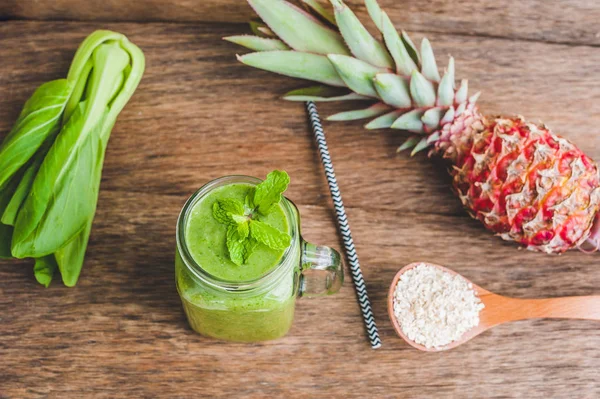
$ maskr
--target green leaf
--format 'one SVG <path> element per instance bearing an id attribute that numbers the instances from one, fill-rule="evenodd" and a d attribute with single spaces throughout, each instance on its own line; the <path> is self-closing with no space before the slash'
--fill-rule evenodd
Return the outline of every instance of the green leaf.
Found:
<path id="1" fill-rule="evenodd" d="M 400 146 L 399 146 L 396 152 L 398 153 L 411 148 L 415 147 L 420 140 L 420 136 L 413 136 L 409 138 Z"/>
<path id="2" fill-rule="evenodd" d="M 253 201 L 255 190 L 254 186 L 249 191 L 245 198 L 244 207 L 244 214 L 248 214 L 252 212 L 255 208 L 255 205 Z"/>
<path id="3" fill-rule="evenodd" d="M 445 106 L 449 106 L 453 105 L 455 94 L 454 89 L 455 83 L 455 79 L 454 60 L 451 56 L 447 70 L 444 75 L 440 84 L 438 88 L 438 105 Z"/>
<path id="4" fill-rule="evenodd" d="M 423 123 L 421 119 L 424 113 L 423 110 L 416 109 L 406 113 L 401 116 L 390 126 L 394 129 L 401 129 L 406 130 L 417 133 L 424 133 L 423 127 Z"/>
<path id="5" fill-rule="evenodd" d="M 440 77 L 439 72 L 431 44 L 427 38 L 422 39 L 421 49 L 422 65 L 421 70 L 422 74 L 429 80 L 436 82 L 440 82 Z"/>
<path id="6" fill-rule="evenodd" d="M 231 261 L 239 266 L 243 264 L 245 260 L 246 256 L 246 247 L 244 241 L 239 234 L 237 226 L 229 225 L 227 232 L 227 241 L 226 243 Z"/>
<path id="7" fill-rule="evenodd" d="M 34 156 L 30 164 L 25 167 L 20 181 L 13 194 L 9 202 L 4 209 L 3 214 L 0 210 L 1 219 L 2 223 L 9 225 L 14 226 L 19 211 L 31 189 L 36 175 L 54 139 L 51 136 L 42 146 L 38 152 Z"/>
<path id="8" fill-rule="evenodd" d="M 375 39 L 367 30 L 352 11 L 340 0 L 330 0 L 334 7 L 335 16 L 338 27 L 346 43 L 355 57 L 361 60 L 376 66 L 384 68 L 393 68 L 393 61 L 383 44 Z"/>
<path id="9" fill-rule="evenodd" d="M 237 228 L 238 234 L 240 237 L 240 239 L 245 240 L 249 235 L 249 219 L 246 218 L 246 220 L 242 222 L 237 224 Z"/>
<path id="10" fill-rule="evenodd" d="M 13 175 L 0 191 L 0 215 L 2 215 L 10 204 L 12 198 L 15 194 L 21 182 L 26 168 L 21 168 L 17 173 Z M 4 223 L 2 224 L 9 225 L 8 223 Z M 12 235 L 12 229 L 11 231 L 11 237 Z"/>
<path id="11" fill-rule="evenodd" d="M 409 85 L 403 77 L 390 73 L 380 73 L 375 76 L 374 81 L 374 87 L 381 98 L 385 103 L 398 108 L 408 108 L 412 107 L 412 101 L 409 90 Z"/>
<path id="12" fill-rule="evenodd" d="M 411 153 L 411 156 L 413 156 L 422 151 L 428 148 L 431 145 L 427 142 L 427 138 L 422 138 L 416 145 L 413 149 Z"/>
<path id="13" fill-rule="evenodd" d="M 346 86 L 327 57 L 322 55 L 292 51 L 264 51 L 260 52 L 250 53 L 242 56 L 238 56 L 238 60 L 243 63 L 250 66 L 291 77 L 310 80 L 333 86 L 342 87 Z"/>
<path id="14" fill-rule="evenodd" d="M 247 35 L 236 35 L 222 38 L 225 40 L 242 46 L 255 51 L 264 51 L 285 50 L 289 50 L 288 46 L 280 40 L 261 37 L 257 36 Z"/>
<path id="15" fill-rule="evenodd" d="M 402 31 L 401 36 L 402 41 L 410 56 L 417 66 L 421 61 L 419 54 L 415 45 L 408 35 L 405 31 Z"/>
<path id="16" fill-rule="evenodd" d="M 269 35 L 264 32 L 261 28 L 266 28 L 266 24 L 265 26 L 260 19 L 256 19 L 258 20 L 250 20 L 249 23 L 250 28 L 254 35 L 261 37 L 268 38 L 274 36 L 274 33 L 273 35 Z"/>
<path id="17" fill-rule="evenodd" d="M 0 188 L 4 185 L 20 168 L 28 162 L 48 137 L 60 129 L 61 116 L 70 94 L 71 87 L 66 78 L 45 83 L 38 88 L 27 102 L 14 126 L 0 147 Z"/>
<path id="18" fill-rule="evenodd" d="M 361 95 L 378 98 L 378 95 L 373 84 L 373 80 L 376 74 L 386 71 L 358 59 L 349 56 L 339 55 L 329 55 L 328 58 L 334 66 L 340 77 L 351 90 Z"/>
<path id="19" fill-rule="evenodd" d="M 261 37 L 263 36 L 266 38 L 277 38 L 277 36 L 271 29 L 266 26 L 258 26 L 257 29 L 262 35 Z"/>
<path id="20" fill-rule="evenodd" d="M 116 35 L 111 32 L 95 32 L 85 40 L 76 55 L 69 75 L 78 76 L 76 61 L 81 54 L 86 54 L 85 63 L 91 57 L 94 65 L 86 89 L 86 101 L 80 103 L 47 154 L 33 183 L 30 194 L 25 201 L 17 217 L 12 245 L 13 254 L 17 257 L 41 257 L 57 251 L 83 231 L 93 219 L 96 207 L 105 148 L 116 116 L 132 92 L 131 85 L 135 88 L 139 80 L 140 66 L 143 70 L 143 55 L 131 55 L 120 46 L 132 46 L 121 34 L 122 42 L 101 42 L 107 38 Z M 124 70 L 128 74 L 126 82 L 122 82 Z M 93 42 L 103 43 L 92 46 L 88 44 Z"/>
<path id="21" fill-rule="evenodd" d="M 10 179 L 0 191 L 0 215 L 4 212 L 17 188 L 23 172 L 21 170 L 13 176 Z M 6 224 L 0 224 L 0 259 L 9 259 L 13 258 L 10 246 L 11 244 L 13 233 L 13 227 Z"/>
<path id="22" fill-rule="evenodd" d="M 104 157 L 105 143 L 100 139 L 103 135 L 103 119 L 88 131 L 84 130 L 87 119 L 84 112 L 86 104 L 82 103 L 62 130 L 44 160 L 34 180 L 30 194 L 25 201 L 18 215 L 13 236 L 12 249 L 13 255 L 18 258 L 44 256 L 56 251 L 83 229 L 86 223 L 93 217 L 96 205 L 100 179 L 93 178 L 101 172 Z"/>
<path id="23" fill-rule="evenodd" d="M 342 89 L 325 86 L 313 86 L 310 87 L 294 90 L 285 94 L 283 98 L 288 101 L 299 101 L 304 102 L 308 101 L 323 102 L 343 101 L 352 100 L 372 100 L 372 98 L 354 93 L 346 89 Z"/>
<path id="24" fill-rule="evenodd" d="M 11 251 L 11 242 L 12 238 L 13 230 L 12 226 L 5 225 L 0 223 L 0 259 L 12 259 L 13 257 Z"/>
<path id="25" fill-rule="evenodd" d="M 54 258 L 67 286 L 75 285 L 82 266 L 96 206 L 106 145 L 117 116 L 133 93 L 141 78 L 145 63 L 143 53 L 120 33 L 99 30 L 89 35 L 79 47 L 72 62 L 67 79 L 53 81 L 41 86 L 26 104 L 15 126 L 0 148 L 0 193 L 9 193 L 8 182 L 11 176 L 23 175 L 5 205 L 0 206 L 0 214 L 4 221 L 15 223 L 15 228 L 0 224 L 0 252 L 10 255 L 15 248 L 20 257 L 31 256 L 35 258 L 49 257 L 36 260 L 36 276 L 44 286 L 49 283 Z"/>
<path id="26" fill-rule="evenodd" d="M 231 219 L 231 214 L 227 212 L 220 206 L 218 202 L 213 203 L 213 217 L 219 222 L 223 224 L 229 224 L 233 222 L 232 217 Z"/>
<path id="27" fill-rule="evenodd" d="M 375 129 L 390 128 L 392 125 L 405 111 L 401 110 L 397 110 L 383 115 L 379 117 L 374 119 L 365 125 L 365 128 L 371 130 Z"/>
<path id="28" fill-rule="evenodd" d="M 229 224 L 236 223 L 232 217 L 234 215 L 244 215 L 244 206 L 241 202 L 234 199 L 224 199 L 216 201 L 213 205 L 213 215 L 215 219 L 221 223 L 225 224 Z"/>
<path id="29" fill-rule="evenodd" d="M 231 216 L 233 221 L 236 225 L 244 223 L 248 221 L 249 217 L 245 215 L 240 215 L 232 214 Z"/>
<path id="30" fill-rule="evenodd" d="M 244 213 L 244 208 L 243 204 L 239 201 L 234 199 L 224 199 L 218 201 L 220 207 L 225 211 L 232 214 L 233 215 L 243 215 Z"/>
<path id="31" fill-rule="evenodd" d="M 247 0 L 256 12 L 262 19 L 280 39 L 292 48 L 298 51 L 319 54 L 349 54 L 340 34 L 326 26 L 305 11 L 295 6 L 288 2 L 279 0 Z"/>
<path id="32" fill-rule="evenodd" d="M 365 0 L 365 4 L 368 12 L 371 18 L 380 32 L 383 33 L 383 20 L 382 11 L 379 5 L 376 0 Z"/>
<path id="33" fill-rule="evenodd" d="M 4 212 L 16 190 L 23 175 L 25 169 L 21 169 L 21 170 L 11 177 L 9 181 L 0 189 L 0 214 Z"/>
<path id="34" fill-rule="evenodd" d="M 257 241 L 267 246 L 272 249 L 279 250 L 285 249 L 291 244 L 291 238 L 289 234 L 280 231 L 266 223 L 256 220 L 252 220 L 250 223 L 250 236 Z"/>
<path id="35" fill-rule="evenodd" d="M 357 120 L 374 117 L 382 114 L 390 110 L 391 107 L 385 104 L 381 103 L 377 103 L 365 109 L 349 111 L 337 113 L 326 118 L 331 121 L 348 121 Z"/>
<path id="36" fill-rule="evenodd" d="M 422 121 L 428 129 L 428 131 L 432 131 L 438 128 L 441 120 L 446 110 L 443 108 L 437 107 L 429 109 L 425 112 L 421 119 Z"/>
<path id="37" fill-rule="evenodd" d="M 334 25 L 336 25 L 335 17 L 332 12 L 324 7 L 323 5 L 316 0 L 302 0 L 303 4 L 304 3 L 313 10 L 320 16 L 326 20 L 330 23 Z"/>
<path id="38" fill-rule="evenodd" d="M 54 274 L 58 266 L 55 259 L 53 255 L 49 255 L 44 257 L 35 259 L 34 268 L 34 275 L 38 283 L 42 285 L 47 288 L 50 284 Z"/>
<path id="39" fill-rule="evenodd" d="M 440 122 L 441 125 L 449 123 L 453 121 L 455 116 L 455 111 L 454 107 L 450 107 L 446 112 L 442 118 Z"/>
<path id="40" fill-rule="evenodd" d="M 87 67 L 86 65 L 88 60 L 92 57 L 93 52 L 103 43 L 110 41 L 114 42 L 128 40 L 125 36 L 116 32 L 105 30 L 96 30 L 85 38 L 85 40 L 81 43 L 76 52 L 70 67 L 67 78 L 71 83 L 80 80 L 82 73 Z"/>
<path id="41" fill-rule="evenodd" d="M 428 136 L 427 139 L 427 143 L 429 144 L 436 143 L 440 138 L 440 133 L 441 132 L 437 131 Z"/>
<path id="42" fill-rule="evenodd" d="M 411 96 L 414 102 L 417 107 L 430 107 L 434 105 L 436 100 L 436 93 L 433 84 L 428 80 L 419 72 L 415 69 L 412 74 L 410 84 L 410 88 Z"/>
<path id="43" fill-rule="evenodd" d="M 111 101 L 108 117 L 108 123 L 103 140 L 107 142 L 114 124 L 119 114 L 128 102 L 138 86 L 145 70 L 145 58 L 143 53 L 140 48 L 125 38 L 119 42 L 120 46 L 127 52 L 130 62 L 121 73 L 126 74 L 126 78 L 121 87 Z"/>
<path id="44" fill-rule="evenodd" d="M 14 226 L 18 213 L 30 190 L 40 164 L 35 165 L 30 165 L 26 170 L 9 202 L 2 213 L 1 222 L 7 225 Z"/>
<path id="45" fill-rule="evenodd" d="M 101 124 L 101 119 L 108 118 L 107 125 L 112 126 L 121 108 L 123 96 L 128 100 L 131 93 L 126 89 L 127 83 L 124 85 L 118 83 L 122 78 L 122 73 L 130 67 L 130 55 L 121 46 L 118 42 L 110 42 L 99 45 L 92 53 L 92 59 L 94 66 L 86 89 L 89 94 L 86 95 L 84 121 L 81 129 L 86 132 Z M 110 134 L 110 128 L 101 130 L 108 136 L 104 138 L 107 142 Z M 130 70 L 128 81 L 132 80 L 132 74 Z M 109 115 L 104 115 L 108 107 Z"/>
<path id="46" fill-rule="evenodd" d="M 62 278 L 64 285 L 68 287 L 72 287 L 76 285 L 82 269 L 84 261 L 92 226 L 92 222 L 91 219 L 76 236 L 63 247 L 56 251 L 55 256 Z"/>
<path id="47" fill-rule="evenodd" d="M 245 251 L 244 256 L 244 262 L 248 262 L 247 261 L 251 255 L 255 250 L 259 243 L 254 239 L 250 237 L 248 237 L 244 242 L 244 247 Z"/>
<path id="48" fill-rule="evenodd" d="M 64 125 L 70 118 L 79 105 L 85 93 L 88 79 L 93 67 L 93 63 L 91 59 L 88 59 L 84 66 L 80 71 L 79 77 L 75 83 L 68 101 L 67 101 L 62 117 L 62 124 Z"/>
<path id="49" fill-rule="evenodd" d="M 396 66 L 396 71 L 400 74 L 406 76 L 410 76 L 413 70 L 417 69 L 417 65 L 411 56 L 404 43 L 387 14 L 383 11 L 382 16 L 382 23 L 384 39 L 387 47 L 395 62 Z"/>
<path id="50" fill-rule="evenodd" d="M 459 88 L 456 94 L 455 100 L 457 104 L 461 104 L 466 102 L 468 98 L 468 81 L 467 79 L 463 79 Z"/>
<path id="51" fill-rule="evenodd" d="M 289 175 L 283 171 L 276 170 L 269 173 L 266 179 L 254 188 L 254 194 L 252 202 L 259 212 L 264 215 L 268 214 L 273 205 L 278 204 L 281 200 L 283 191 L 284 193 L 290 181 Z"/>

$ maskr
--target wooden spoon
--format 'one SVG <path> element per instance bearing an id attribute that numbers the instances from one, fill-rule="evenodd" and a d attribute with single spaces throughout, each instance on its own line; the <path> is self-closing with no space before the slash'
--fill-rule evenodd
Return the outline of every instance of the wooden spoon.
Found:
<path id="1" fill-rule="evenodd" d="M 520 299 L 501 296 L 484 289 L 472 283 L 473 288 L 481 300 L 485 307 L 480 313 L 480 320 L 479 325 L 464 333 L 460 339 L 440 348 L 427 348 L 410 340 L 403 332 L 394 312 L 393 303 L 394 294 L 398 281 L 403 273 L 424 262 L 410 264 L 401 269 L 394 278 L 390 287 L 388 295 L 388 314 L 398 335 L 414 348 L 424 351 L 433 352 L 451 349 L 466 342 L 492 327 L 508 322 L 519 320 L 539 318 L 552 318 L 600 320 L 600 296 L 585 296 L 538 299 Z M 426 263 L 426 265 L 436 267 L 455 276 L 459 274 L 445 267 Z"/>

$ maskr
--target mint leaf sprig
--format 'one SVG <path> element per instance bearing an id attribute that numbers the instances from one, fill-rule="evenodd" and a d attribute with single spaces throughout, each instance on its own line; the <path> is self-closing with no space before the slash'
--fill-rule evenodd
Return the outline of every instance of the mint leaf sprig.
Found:
<path id="1" fill-rule="evenodd" d="M 275 170 L 267 175 L 266 180 L 254 187 L 246 197 L 244 203 L 234 199 L 217 200 L 213 206 L 213 217 L 221 223 L 227 225 L 227 239 L 226 243 L 230 258 L 235 264 L 240 265 L 246 263 L 249 257 L 259 243 L 276 250 L 286 249 L 291 244 L 291 238 L 288 233 L 280 231 L 274 227 L 258 219 L 269 214 L 275 205 L 279 203 L 290 181 L 288 174 L 284 171 Z"/>

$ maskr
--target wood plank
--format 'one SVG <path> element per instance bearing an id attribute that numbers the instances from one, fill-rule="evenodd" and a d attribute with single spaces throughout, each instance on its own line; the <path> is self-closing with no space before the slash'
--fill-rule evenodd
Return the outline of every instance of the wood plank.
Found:
<path id="1" fill-rule="evenodd" d="M 131 118 L 118 123 L 113 132 L 108 157 L 119 159 L 117 163 L 107 163 L 104 174 L 106 189 L 148 191 L 175 194 L 191 193 L 204 182 L 223 174 L 242 173 L 249 167 L 249 157 L 261 166 L 260 175 L 275 167 L 288 168 L 288 164 L 298 165 L 299 171 L 290 170 L 303 203 L 321 204 L 327 200 L 327 191 L 317 198 L 311 195 L 322 183 L 316 154 L 306 130 L 305 111 L 301 105 L 278 100 L 286 91 L 309 84 L 246 67 L 235 61 L 234 54 L 247 52 L 242 48 L 220 40 L 223 35 L 241 33 L 242 27 L 202 25 L 125 25 L 107 25 L 123 31 L 146 51 L 148 67 L 141 88 L 125 111 Z M 600 62 L 600 51 L 583 47 L 510 42 L 505 40 L 435 35 L 432 40 L 438 54 L 453 54 L 457 60 L 457 77 L 470 77 L 471 91 L 482 90 L 481 107 L 491 113 L 521 114 L 533 121 L 542 120 L 561 134 L 571 139 L 592 157 L 600 159 L 595 120 L 583 104 L 600 104 L 600 85 L 594 69 Z M 369 193 L 378 192 L 377 208 L 411 209 L 421 212 L 463 214 L 458 200 L 449 194 L 448 179 L 442 164 L 429 163 L 423 155 L 413 158 L 394 152 L 408 135 L 397 131 L 367 132 L 360 122 L 326 123 L 333 157 L 341 175 L 340 184 L 358 195 L 345 199 L 348 206 L 359 206 L 357 199 L 369 198 Z M 8 63 L 0 66 L 0 82 L 10 95 L 0 100 L 0 128 L 6 132 L 29 94 L 41 82 L 64 75 L 76 47 L 87 33 L 106 24 L 71 24 L 67 31 L 62 23 L 34 24 L 39 32 L 29 34 L 28 44 L 23 46 L 20 38 L 29 23 L 11 22 L 11 28 L 3 31 L 5 51 L 21 68 Z M 324 116 L 353 106 L 325 104 L 319 108 Z M 61 28 L 59 50 L 49 37 Z M 364 158 L 357 142 L 374 149 Z M 549 66 L 545 59 L 562 59 L 561 65 Z M 138 130 L 153 132 L 142 136 L 130 133 Z M 268 122 L 257 126 L 256 115 Z M 423 201 L 429 192 L 435 200 Z M 570 78 L 564 78 L 564 70 L 570 71 Z M 232 146 L 232 136 L 241 138 Z M 172 142 L 186 143 L 176 147 Z M 363 173 L 367 167 L 374 173 Z"/>
<path id="2" fill-rule="evenodd" d="M 239 173 L 262 176 L 273 168 L 285 168 L 293 178 L 288 196 L 299 205 L 306 240 L 340 248 L 328 193 L 302 106 L 277 100 L 282 92 L 300 86 L 299 82 L 243 67 L 232 55 L 241 50 L 219 38 L 245 29 L 241 26 L 208 24 L 123 24 L 8 21 L 0 24 L 0 134 L 3 138 L 28 95 L 43 81 L 64 76 L 77 44 L 93 29 L 104 27 L 124 32 L 146 52 L 148 69 L 140 87 L 118 120 L 109 145 L 97 214 L 85 268 L 77 288 L 67 289 L 55 282 L 48 290 L 35 285 L 29 261 L 0 261 L 0 397 L 232 397 L 433 397 L 595 397 L 599 396 L 600 334 L 597 323 L 586 321 L 530 321 L 501 326 L 450 352 L 430 355 L 417 352 L 395 337 L 385 309 L 387 287 L 399 267 L 419 259 L 447 265 L 488 289 L 507 295 L 530 297 L 597 294 L 600 278 L 594 258 L 575 251 L 556 257 L 519 250 L 484 231 L 479 223 L 468 218 L 451 192 L 441 164 L 394 153 L 404 135 L 396 132 L 365 132 L 360 123 L 325 123 L 331 150 L 384 346 L 376 352 L 369 348 L 350 280 L 336 297 L 298 301 L 295 324 L 289 336 L 274 342 L 247 345 L 217 342 L 194 335 L 185 323 L 173 281 L 174 232 L 177 215 L 187 196 L 205 182 L 221 175 Z M 432 40 L 439 54 L 453 53 L 458 59 L 458 76 L 470 76 L 474 88 L 485 90 L 481 105 L 491 112 L 521 113 L 533 120 L 541 118 L 580 145 L 590 155 L 600 160 L 600 139 L 594 131 L 599 119 L 588 110 L 600 100 L 600 86 L 593 71 L 600 61 L 600 49 L 434 33 Z M 321 106 L 322 115 L 345 109 L 344 105 Z"/>
<path id="3" fill-rule="evenodd" d="M 460 2 L 448 0 L 412 1 L 380 0 L 382 6 L 397 25 L 410 32 L 419 31 L 502 37 L 507 38 L 600 46 L 600 31 L 596 23 L 600 18 L 600 3 L 593 0 L 561 0 L 549 2 L 542 0 L 508 0 L 501 2 L 493 0 L 469 0 Z M 111 21 L 168 21 L 191 22 L 246 22 L 253 14 L 246 2 L 239 0 L 172 0 L 167 2 L 160 0 L 142 0 L 134 1 L 106 0 L 99 2 L 82 2 L 78 0 L 55 0 L 51 1 L 25 0 L 4 0 L 0 5 L 0 18 L 17 19 L 82 20 Z M 363 0 L 346 0 L 364 22 L 369 19 Z"/>

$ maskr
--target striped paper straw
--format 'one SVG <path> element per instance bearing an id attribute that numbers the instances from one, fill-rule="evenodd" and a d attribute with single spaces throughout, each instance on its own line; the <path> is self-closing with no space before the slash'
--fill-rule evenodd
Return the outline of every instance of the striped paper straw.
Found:
<path id="1" fill-rule="evenodd" d="M 350 266 L 353 281 L 365 324 L 366 329 L 372 348 L 377 349 L 381 347 L 381 341 L 374 318 L 370 302 L 368 297 L 365 283 L 352 237 L 341 195 L 335 175 L 324 132 L 316 106 L 312 100 L 306 103 L 310 120 L 326 176 L 337 217 L 338 226 L 343 239 L 347 258 Z"/>

